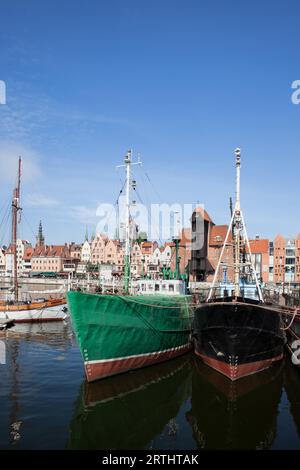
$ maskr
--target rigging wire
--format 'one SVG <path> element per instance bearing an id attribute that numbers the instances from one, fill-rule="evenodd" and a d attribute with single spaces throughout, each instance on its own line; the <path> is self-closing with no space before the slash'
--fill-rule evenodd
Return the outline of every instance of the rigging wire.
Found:
<path id="1" fill-rule="evenodd" d="M 145 181 L 144 175 L 147 175 L 147 173 L 142 171 L 141 172 L 141 179 L 143 184 L 143 188 L 145 193 L 146 199 L 146 204 L 143 202 L 140 202 L 143 204 L 147 206 L 149 212 L 149 208 L 151 208 L 151 203 L 149 199 L 148 194 L 147 185 Z M 158 227 L 154 227 L 154 230 L 156 234 L 157 239 L 160 243 L 161 246 L 165 245 L 164 244 L 159 233 L 159 229 L 156 228 Z M 150 180 L 149 175 L 147 178 L 150 184 Z M 158 193 L 156 190 L 156 194 L 158 195 Z M 137 191 L 137 195 L 139 196 L 139 194 Z M 140 196 L 141 201 L 142 201 L 141 197 Z"/>
<path id="2" fill-rule="evenodd" d="M 9 238 L 9 230 L 11 227 L 11 223 L 10 211 L 8 211 L 4 220 L 4 217 L 1 222 L 1 226 L 2 236 L 0 242 L 0 246 L 2 246 L 7 238 Z M 9 246 L 9 243 L 8 244 Z"/>

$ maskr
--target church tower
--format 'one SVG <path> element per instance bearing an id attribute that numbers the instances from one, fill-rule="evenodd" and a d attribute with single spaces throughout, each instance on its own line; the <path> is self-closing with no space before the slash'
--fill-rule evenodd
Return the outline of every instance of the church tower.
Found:
<path id="1" fill-rule="evenodd" d="M 43 235 L 42 222 L 40 221 L 39 225 L 38 234 L 36 238 L 36 246 L 44 246 L 45 242 L 44 236 Z"/>

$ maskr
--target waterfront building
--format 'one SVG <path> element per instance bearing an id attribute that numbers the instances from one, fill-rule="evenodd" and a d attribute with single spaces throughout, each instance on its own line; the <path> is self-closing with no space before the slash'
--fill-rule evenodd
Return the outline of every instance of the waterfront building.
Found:
<path id="1" fill-rule="evenodd" d="M 69 245 L 70 258 L 74 259 L 75 261 L 76 259 L 79 261 L 81 260 L 82 246 L 82 244 L 76 244 L 75 242 L 71 242 L 70 247 Z"/>
<path id="2" fill-rule="evenodd" d="M 138 242 L 134 242 L 131 251 L 131 275 L 135 277 L 141 276 L 142 272 L 142 255 L 141 246 Z"/>
<path id="3" fill-rule="evenodd" d="M 208 257 L 208 250 L 210 233 L 213 226 L 215 225 L 206 210 L 201 207 L 197 207 L 193 212 L 191 219 L 191 223 L 194 245 L 192 248 L 191 257 L 191 280 L 198 282 L 207 280 L 208 274 L 212 272 L 213 269 L 210 264 Z"/>
<path id="4" fill-rule="evenodd" d="M 29 242 L 30 241 L 17 239 L 16 247 L 17 253 L 17 268 L 18 276 L 19 276 L 23 275 L 24 265 L 24 255 L 26 248 L 31 247 L 31 246 Z M 14 273 L 14 254 L 13 247 L 14 246 L 10 245 L 5 252 L 5 272 L 6 276 L 11 277 L 13 277 Z"/>
<path id="5" fill-rule="evenodd" d="M 274 240 L 270 245 L 269 249 L 270 255 L 270 265 L 269 263 L 270 281 L 271 281 L 278 285 L 282 285 L 287 284 L 296 286 L 300 281 L 300 234 L 294 239 L 290 238 L 286 239 L 281 235 L 277 235 Z"/>
<path id="6" fill-rule="evenodd" d="M 191 253 L 191 260 L 190 281 L 202 281 L 211 282 L 217 266 L 228 229 L 228 225 L 215 225 L 210 216 L 203 208 L 196 208 L 192 216 L 192 234 L 193 240 L 197 240 L 196 247 L 192 246 Z M 256 238 L 249 241 L 253 263 L 259 278 L 265 283 L 269 282 L 270 274 L 270 263 L 274 259 L 270 254 L 270 244 L 268 239 L 260 239 L 259 235 Z M 233 257 L 232 234 L 229 235 L 223 256 L 221 267 L 219 271 L 219 281 L 226 280 L 233 281 L 234 272 L 233 271 Z M 285 241 L 281 242 L 285 247 Z"/>
<path id="7" fill-rule="evenodd" d="M 31 268 L 32 272 L 60 272 L 64 271 L 67 272 L 72 269 L 68 265 L 70 259 L 69 248 L 67 244 L 63 245 L 48 245 L 35 247 L 32 254 L 31 261 Z"/>
<path id="8" fill-rule="evenodd" d="M 252 240 L 249 240 L 252 258 L 252 262 L 258 277 L 263 283 L 268 283 L 270 280 L 270 275 L 269 271 L 270 265 L 270 241 L 267 239 L 261 239 L 257 235 L 256 238 Z"/>
<path id="9" fill-rule="evenodd" d="M 0 248 L 0 276 L 4 276 L 5 274 L 5 253 L 4 249 Z"/>
<path id="10" fill-rule="evenodd" d="M 98 232 L 92 241 L 91 248 L 91 263 L 95 265 L 95 264 L 104 263 L 105 261 L 105 246 L 108 240 L 108 237 L 99 233 Z"/>
<path id="11" fill-rule="evenodd" d="M 81 254 L 80 258 L 83 263 L 89 263 L 91 260 L 91 245 L 89 241 L 87 240 L 85 240 L 81 247 Z"/>

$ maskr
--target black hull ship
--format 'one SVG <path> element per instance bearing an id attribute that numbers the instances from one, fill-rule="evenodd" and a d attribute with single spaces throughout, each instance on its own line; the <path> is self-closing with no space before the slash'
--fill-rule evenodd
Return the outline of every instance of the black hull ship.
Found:
<path id="1" fill-rule="evenodd" d="M 195 331 L 194 335 L 195 345 L 195 353 L 208 365 L 232 380 L 247 376 L 267 368 L 275 362 L 283 359 L 283 346 L 285 339 L 280 315 L 269 307 L 250 300 L 239 299 L 235 302 L 228 298 L 228 302 L 211 302 L 199 308 L 195 315 Z"/>
<path id="2" fill-rule="evenodd" d="M 249 241 L 240 204 L 240 149 L 236 149 L 236 200 L 234 210 L 231 215 L 231 219 L 216 268 L 213 280 L 206 303 L 198 307 L 195 312 L 194 327 L 194 344 L 196 354 L 208 365 L 232 380 L 236 380 L 263 370 L 283 358 L 285 339 L 284 325 L 280 308 L 265 303 L 257 273 L 254 265 Z M 232 250 L 232 264 L 223 262 L 225 249 Z M 227 281 L 227 269 L 231 268 L 232 282 Z M 223 280 L 219 278 L 223 267 Z"/>

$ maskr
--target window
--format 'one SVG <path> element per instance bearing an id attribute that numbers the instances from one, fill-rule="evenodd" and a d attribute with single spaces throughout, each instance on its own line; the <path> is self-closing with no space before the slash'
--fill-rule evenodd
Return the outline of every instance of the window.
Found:
<path id="1" fill-rule="evenodd" d="M 286 255 L 287 257 L 291 256 L 289 257 L 294 257 L 295 255 L 295 250 L 291 249 L 286 249 Z"/>

